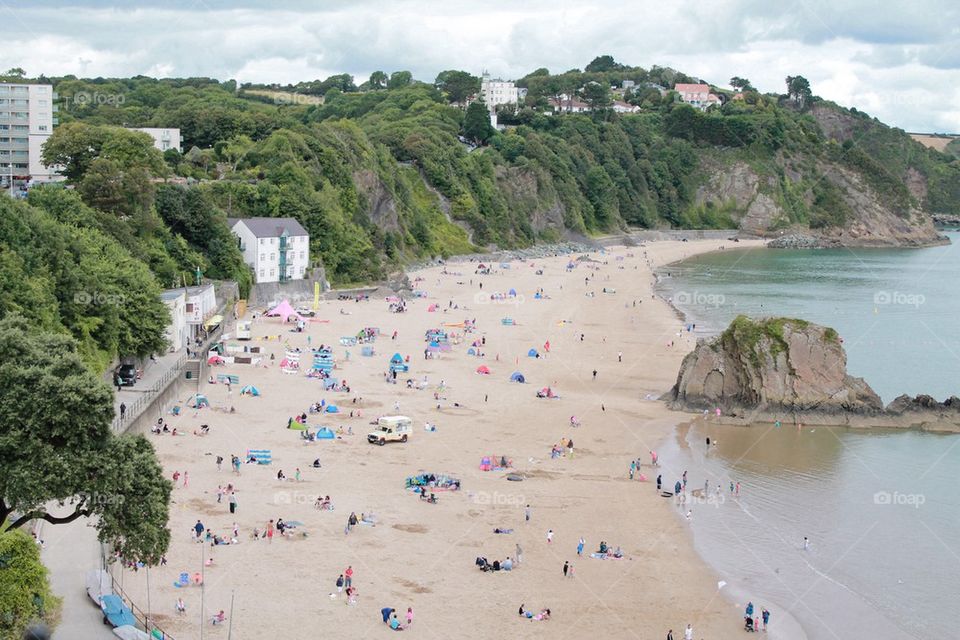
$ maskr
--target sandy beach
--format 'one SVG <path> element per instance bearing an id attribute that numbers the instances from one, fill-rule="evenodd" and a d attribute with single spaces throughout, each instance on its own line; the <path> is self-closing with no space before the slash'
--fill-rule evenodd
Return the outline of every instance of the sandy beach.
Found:
<path id="1" fill-rule="evenodd" d="M 674 383 L 680 361 L 695 343 L 672 308 L 653 296 L 653 268 L 730 243 L 707 241 L 665 242 L 597 252 L 568 271 L 569 256 L 491 266 L 494 274 L 476 275 L 476 263 L 456 262 L 411 273 L 427 297 L 408 300 L 406 313 L 391 313 L 385 300 L 323 302 L 303 334 L 271 317 L 256 320 L 250 345 L 264 349 L 262 366 L 229 363 L 211 371 L 239 376 L 239 385 L 201 384 L 213 407 L 166 418 L 184 436 L 150 435 L 168 475 L 187 472 L 174 489 L 170 525 L 173 538 L 166 565 L 150 570 L 151 604 L 157 622 L 178 640 L 202 636 L 231 638 L 301 638 L 320 633 L 356 638 L 392 633 L 381 621 L 380 609 L 392 606 L 403 621 L 410 606 L 415 620 L 406 633 L 421 638 L 546 637 L 664 638 L 670 628 L 678 640 L 689 622 L 696 638 L 729 638 L 743 634 L 740 612 L 717 588 L 717 578 L 699 558 L 672 501 L 658 496 L 649 453 L 687 417 L 669 411 L 656 399 Z M 348 381 L 351 392 L 324 392 L 321 381 L 304 376 L 311 360 L 305 355 L 298 376 L 280 372 L 285 348 L 335 344 L 336 378 Z M 354 431 L 342 438 L 305 443 L 286 421 L 320 400 L 340 406 L 340 414 L 309 415 L 307 424 Z M 397 413 L 411 417 L 415 426 L 409 442 L 377 447 L 366 442 L 371 419 Z M 475 329 L 437 359 L 424 359 L 425 330 L 475 319 Z M 461 480 L 460 492 L 438 492 L 438 504 L 425 503 L 405 487 L 405 478 L 420 473 L 448 474 Z M 360 346 L 342 347 L 338 340 L 366 327 L 380 328 L 373 357 L 362 357 Z M 236 522 L 240 544 L 214 547 L 191 539 L 196 520 L 228 539 Z M 251 532 L 278 518 L 303 523 L 288 536 L 254 540 Z M 124 587 L 142 607 L 146 602 L 146 571 L 124 571 Z M 271 449 L 271 465 L 244 464 L 235 476 L 228 462 L 251 449 Z M 508 572 L 481 572 L 473 561 L 513 558 L 520 544 L 523 563 Z M 389 385 L 383 377 L 394 351 L 409 357 L 410 372 Z M 351 565 L 358 603 L 350 607 L 334 582 Z M 202 557 L 213 561 L 203 569 L 205 586 L 173 587 L 181 572 L 201 572 Z M 514 462 L 510 471 L 481 471 L 483 456 L 505 456 Z M 217 486 L 235 484 L 238 512 L 230 515 L 227 497 L 217 503 Z M 622 549 L 625 559 L 591 559 L 601 541 Z M 349 513 L 374 515 L 376 526 L 359 525 L 344 534 Z M 573 439 L 573 454 L 551 459 L 551 448 L 565 437 Z M 521 604 L 535 613 L 550 608 L 550 621 L 533 621 L 516 615 Z M 628 479 L 630 460 L 640 458 L 647 481 Z M 330 495 L 335 509 L 321 512 L 313 506 L 318 495 Z M 226 624 L 213 626 L 209 619 L 222 608 L 229 614 Z M 240 396 L 240 385 L 257 386 L 261 397 Z M 429 382 L 426 390 L 407 389 L 406 379 Z M 494 302 L 489 295 L 512 290 L 518 296 Z M 536 398 L 542 387 L 550 387 L 560 399 Z M 201 424 L 211 425 L 209 436 L 192 435 Z M 466 355 L 475 339 L 484 357 Z M 509 381 L 513 371 L 523 372 L 525 385 Z M 186 614 L 175 613 L 176 598 L 183 597 Z M 524 474 L 523 482 L 507 481 L 508 472 Z M 562 575 L 566 560 L 575 568 L 572 577 Z M 586 539 L 583 557 L 577 557 L 578 538 Z M 490 376 L 475 373 L 481 364 L 490 368 Z M 668 488 L 677 479 L 663 475 Z M 225 459 L 218 473 L 216 455 Z"/>

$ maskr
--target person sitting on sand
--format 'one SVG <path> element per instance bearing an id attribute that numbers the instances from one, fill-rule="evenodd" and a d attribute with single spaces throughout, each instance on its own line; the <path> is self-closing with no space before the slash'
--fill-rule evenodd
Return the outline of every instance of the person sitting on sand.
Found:
<path id="1" fill-rule="evenodd" d="M 538 614 L 532 619 L 540 621 L 545 621 L 550 619 L 551 612 L 549 608 L 545 608 Z"/>
<path id="2" fill-rule="evenodd" d="M 599 547 L 598 553 L 604 555 L 608 552 L 608 547 L 605 541 L 601 541 Z"/>
<path id="3" fill-rule="evenodd" d="M 398 631 L 402 631 L 403 627 L 400 623 L 397 617 L 395 612 L 392 613 L 389 621 L 389 625 L 392 630 Z"/>
<path id="4" fill-rule="evenodd" d="M 279 470 L 277 474 L 277 480 L 282 481 L 284 481 L 286 478 L 282 470 Z"/>

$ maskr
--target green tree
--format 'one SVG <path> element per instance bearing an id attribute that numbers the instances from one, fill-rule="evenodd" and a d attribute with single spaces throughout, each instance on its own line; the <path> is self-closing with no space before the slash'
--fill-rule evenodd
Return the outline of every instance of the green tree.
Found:
<path id="1" fill-rule="evenodd" d="M 147 133 L 109 126 L 93 126 L 79 121 L 58 126 L 43 146 L 41 157 L 46 166 L 62 165 L 62 172 L 71 183 L 78 184 L 95 159 L 103 159 L 115 162 L 121 170 L 142 168 L 154 176 L 166 176 L 167 170 L 162 153 L 154 147 L 152 138 Z"/>
<path id="2" fill-rule="evenodd" d="M 801 107 L 805 106 L 812 96 L 810 84 L 808 80 L 802 76 L 788 76 L 785 80 L 787 87 L 787 93 L 788 97 Z"/>
<path id="3" fill-rule="evenodd" d="M 33 539 L 21 529 L 0 531 L 0 613 L 0 638 L 12 640 L 22 638 L 25 630 L 32 624 L 41 622 L 51 627 L 60 607 L 60 601 L 52 594 L 48 580 L 48 571 L 41 561 L 39 547 Z"/>
<path id="4" fill-rule="evenodd" d="M 114 435 L 110 429 L 114 412 L 112 392 L 103 380 L 88 370 L 77 355 L 75 341 L 62 335 L 31 332 L 24 317 L 12 316 L 0 320 L 0 457 L 5 461 L 0 470 L 0 522 L 9 521 L 10 528 L 17 528 L 36 518 L 55 525 L 71 522 L 82 516 L 90 516 L 102 542 L 112 545 L 122 557 L 157 564 L 169 545 L 170 534 L 166 527 L 171 484 L 164 477 L 151 445 L 141 436 Z M 51 501 L 62 505 L 48 510 Z"/>
<path id="5" fill-rule="evenodd" d="M 623 65 L 615 62 L 614 58 L 610 55 L 602 55 L 596 57 L 586 66 L 584 70 L 589 73 L 605 72 L 618 70 L 623 68 Z"/>
<path id="6" fill-rule="evenodd" d="M 412 73 L 408 71 L 396 71 L 391 74 L 386 88 L 393 90 L 402 88 L 412 84 Z"/>
<path id="7" fill-rule="evenodd" d="M 379 70 L 372 73 L 369 79 L 370 88 L 373 90 L 380 90 L 386 88 L 389 78 L 385 72 Z"/>
<path id="8" fill-rule="evenodd" d="M 464 136 L 479 145 L 486 143 L 493 134 L 493 129 L 490 122 L 490 115 L 485 103 L 481 100 L 476 100 L 469 105 L 464 118 L 463 129 Z"/>
<path id="9" fill-rule="evenodd" d="M 591 109 L 595 111 L 599 111 L 609 107 L 612 103 L 611 92 L 609 86 L 596 82 L 590 82 L 583 88 L 583 95 L 585 102 L 590 105 Z"/>
<path id="10" fill-rule="evenodd" d="M 25 70 L 19 67 L 15 67 L 8 70 L 2 74 L 3 77 L 20 79 L 24 78 L 26 74 Z"/>
<path id="11" fill-rule="evenodd" d="M 435 81 L 435 86 L 447 95 L 447 99 L 452 103 L 462 104 L 470 97 L 478 93 L 481 86 L 481 81 L 479 77 L 472 75 L 465 71 L 457 70 L 448 70 L 439 73 Z"/>
<path id="12" fill-rule="evenodd" d="M 742 92 L 751 91 L 755 91 L 748 79 L 735 76 L 729 79 L 730 86 Z"/>

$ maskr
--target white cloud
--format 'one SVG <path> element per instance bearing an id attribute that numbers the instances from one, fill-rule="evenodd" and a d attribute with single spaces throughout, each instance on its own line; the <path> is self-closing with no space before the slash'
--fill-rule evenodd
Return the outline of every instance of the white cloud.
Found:
<path id="1" fill-rule="evenodd" d="M 492 0 L 481 3 L 464 0 L 344 0 L 320 3 L 288 1 L 281 10 L 273 3 L 252 0 L 146 3 L 131 11 L 119 3 L 88 0 L 65 10 L 51 0 L 39 0 L 27 8 L 5 9 L 0 27 L 6 65 L 23 67 L 32 74 L 203 76 L 258 82 L 296 82 L 346 72 L 363 81 L 372 70 L 410 69 L 418 79 L 431 80 L 442 69 L 458 68 L 515 78 L 543 65 L 555 72 L 586 65 L 595 55 L 609 53 L 626 64 L 671 66 L 722 86 L 733 74 L 750 78 L 762 91 L 782 91 L 785 75 L 802 74 L 811 80 L 815 93 L 910 130 L 960 131 L 956 105 L 960 103 L 960 3 L 955 0 L 920 0 L 882 5 L 870 0 L 803 0 L 784 7 L 768 0 L 645 0 L 625 3 L 620 0 Z"/>

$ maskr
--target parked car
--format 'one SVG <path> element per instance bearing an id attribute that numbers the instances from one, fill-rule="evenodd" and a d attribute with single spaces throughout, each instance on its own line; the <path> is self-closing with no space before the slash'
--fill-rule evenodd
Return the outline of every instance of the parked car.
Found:
<path id="1" fill-rule="evenodd" d="M 299 307 L 294 310 L 297 314 L 303 317 L 314 317 L 316 312 L 312 309 L 307 307 Z"/>
<path id="2" fill-rule="evenodd" d="M 136 384 L 137 376 L 137 370 L 135 365 L 130 363 L 126 363 L 120 365 L 115 372 L 115 378 L 120 380 L 120 386 L 133 386 Z"/>
<path id="3" fill-rule="evenodd" d="M 383 445 L 387 442 L 407 442 L 409 436 L 412 432 L 412 420 L 405 416 L 388 416 L 379 418 L 377 429 L 371 432 L 367 435 L 368 442 L 374 444 Z"/>

